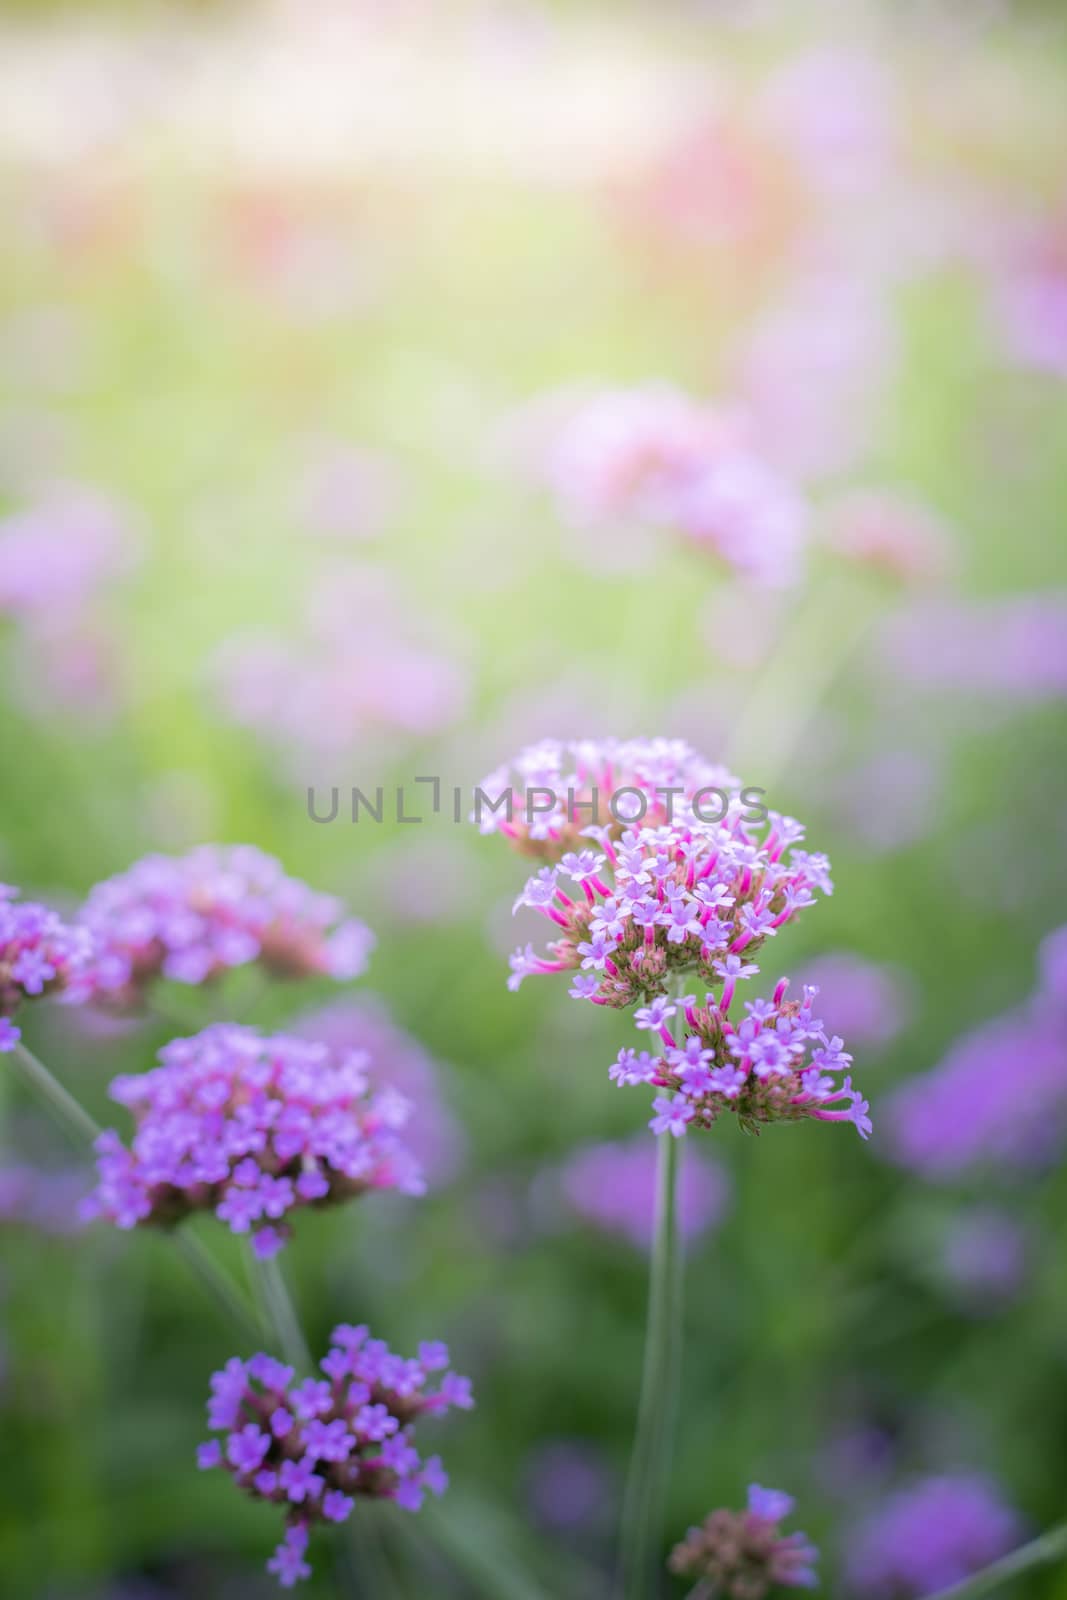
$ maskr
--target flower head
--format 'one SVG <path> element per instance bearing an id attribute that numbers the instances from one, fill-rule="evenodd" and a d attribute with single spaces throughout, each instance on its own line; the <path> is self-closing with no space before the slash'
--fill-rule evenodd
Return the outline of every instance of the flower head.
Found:
<path id="1" fill-rule="evenodd" d="M 290 976 L 321 974 L 344 980 L 361 974 L 375 939 L 363 923 L 344 916 L 342 903 L 286 875 L 278 861 L 252 846 L 206 845 L 179 857 L 149 855 L 125 872 L 93 887 L 79 918 L 94 939 L 94 957 L 77 987 L 77 997 L 122 1006 L 135 1004 L 148 984 L 159 976 L 192 986 L 210 981 L 227 970 L 258 961 L 275 974 Z"/>
<path id="2" fill-rule="evenodd" d="M 595 853 L 582 854 L 591 837 L 619 838 L 628 827 L 654 827 L 684 816 L 698 795 L 705 814 L 720 814 L 735 793 L 740 781 L 725 768 L 708 762 L 681 739 L 619 739 L 547 740 L 523 749 L 513 761 L 486 777 L 478 788 L 472 817 L 483 834 L 499 832 L 521 853 L 550 862 L 563 861 L 569 876 Z M 519 902 L 537 906 L 550 904 L 556 891 L 556 875 L 540 873 L 528 883 Z"/>
<path id="3" fill-rule="evenodd" d="M 633 1051 L 623 1050 L 608 1073 L 620 1085 L 646 1084 L 661 1091 L 655 1098 L 650 1126 L 657 1135 L 683 1136 L 690 1128 L 711 1127 L 724 1111 L 734 1114 L 747 1131 L 757 1131 L 764 1123 L 810 1119 L 831 1122 L 851 1121 L 864 1139 L 872 1132 L 868 1104 L 842 1073 L 852 1063 L 839 1038 L 828 1036 L 812 1009 L 817 991 L 806 987 L 802 1000 L 788 1000 L 788 980 L 781 980 L 772 1001 L 760 1000 L 746 1003 L 744 1020 L 730 1016 L 730 1007 L 708 994 L 703 1006 L 691 1001 L 682 1008 L 684 1031 L 665 1017 L 659 1031 L 664 1047 L 658 1057 L 646 1052 L 639 1068 Z"/>
<path id="4" fill-rule="evenodd" d="M 245 1363 L 235 1358 L 212 1377 L 208 1425 L 225 1437 L 200 1446 L 197 1460 L 202 1470 L 224 1469 L 253 1500 L 273 1502 L 285 1511 L 287 1533 L 267 1566 L 284 1588 L 311 1574 L 305 1558 L 312 1524 L 345 1522 L 359 1498 L 391 1499 L 405 1510 L 419 1510 L 426 1493 L 441 1495 L 448 1481 L 438 1457 L 422 1458 L 414 1443 L 415 1425 L 423 1415 L 472 1406 L 469 1382 L 449 1371 L 446 1347 L 432 1342 L 421 1347 L 419 1359 L 406 1360 L 393 1354 L 384 1342 L 371 1338 L 368 1328 L 343 1325 L 333 1330 L 332 1347 L 320 1365 L 327 1379 L 294 1384 L 294 1371 L 261 1353 Z M 284 1428 L 276 1425 L 280 1414 L 287 1420 Z"/>
<path id="5" fill-rule="evenodd" d="M 646 821 L 616 830 L 593 826 L 600 849 L 565 850 L 556 868 L 541 869 L 530 879 L 515 905 L 534 909 L 552 925 L 554 937 L 543 957 L 528 945 L 512 959 L 513 989 L 529 974 L 578 971 L 572 995 L 619 1008 L 642 1001 L 660 1005 L 668 981 L 692 973 L 707 984 L 724 979 L 724 1009 L 728 1009 L 736 983 L 759 970 L 751 959 L 766 940 L 813 902 L 815 894 L 832 892 L 826 857 L 794 848 L 804 835 L 796 820 L 756 808 L 757 822 L 732 778 L 713 786 L 702 778 L 711 769 L 683 745 L 672 820 Z M 510 834 L 520 849 L 555 855 L 567 841 L 567 815 L 558 813 L 547 830 Z M 563 747 L 550 746 L 534 780 L 556 795 L 574 776 L 558 777 Z M 661 795 L 666 780 L 645 767 L 637 797 Z M 715 821 L 708 820 L 708 793 L 715 793 Z M 608 764 L 603 775 L 610 785 L 618 768 Z M 639 1024 L 650 1013 L 646 1004 L 637 1014 Z"/>
<path id="6" fill-rule="evenodd" d="M 10 1020 L 25 1001 L 67 990 L 81 981 L 93 952 L 92 938 L 86 929 L 64 923 L 56 913 L 41 905 L 16 899 L 17 890 L 0 884 L 0 1053 L 13 1049 L 20 1037 L 20 1029 Z"/>
<path id="7" fill-rule="evenodd" d="M 737 1512 L 724 1509 L 714 1510 L 674 1548 L 668 1562 L 671 1572 L 700 1580 L 697 1591 L 706 1600 L 762 1600 L 776 1585 L 789 1588 L 813 1588 L 818 1584 L 814 1566 L 819 1554 L 802 1533 L 782 1534 L 779 1524 L 794 1509 L 791 1496 L 753 1484 L 749 1488 L 747 1510 Z"/>
<path id="8" fill-rule="evenodd" d="M 286 1243 L 289 1215 L 302 1207 L 338 1203 L 373 1189 L 394 1188 L 411 1195 L 423 1192 L 419 1167 L 399 1135 L 410 1105 L 392 1089 L 372 1090 L 366 1073 L 369 1057 L 357 1052 L 335 1055 L 324 1045 L 285 1036 L 263 1036 L 250 1028 L 220 1023 L 191 1038 L 173 1040 L 160 1053 L 161 1065 L 145 1074 L 114 1079 L 111 1097 L 132 1109 L 138 1126 L 128 1149 L 113 1130 L 97 1140 L 99 1185 L 86 1207 L 87 1215 L 103 1216 L 120 1227 L 174 1223 L 192 1211 L 211 1210 L 237 1234 L 251 1233 L 258 1254 L 269 1255 Z"/>

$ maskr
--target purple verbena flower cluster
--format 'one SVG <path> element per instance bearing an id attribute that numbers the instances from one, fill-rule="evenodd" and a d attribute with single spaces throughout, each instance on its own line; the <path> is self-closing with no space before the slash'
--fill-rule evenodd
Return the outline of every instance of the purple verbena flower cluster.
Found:
<path id="1" fill-rule="evenodd" d="M 691 821 L 627 830 L 618 841 L 604 828 L 586 829 L 600 847 L 568 852 L 558 866 L 546 867 L 530 878 L 515 904 L 536 909 L 561 931 L 541 957 L 528 945 L 512 956 L 509 986 L 516 989 L 527 974 L 576 971 L 571 995 L 618 1008 L 660 994 L 672 979 L 693 973 L 708 985 L 720 978 L 731 995 L 737 980 L 759 970 L 750 959 L 763 943 L 814 901 L 815 892 L 832 893 L 827 857 L 792 848 L 804 835 L 797 821 L 770 813 L 767 835 L 762 841 L 737 810 L 723 824 Z"/>
<path id="2" fill-rule="evenodd" d="M 745 1511 L 718 1509 L 710 1513 L 699 1527 L 693 1527 L 671 1553 L 668 1564 L 673 1573 L 699 1581 L 692 1594 L 702 1600 L 762 1600 L 775 1585 L 790 1588 L 815 1588 L 818 1581 L 814 1565 L 819 1553 L 803 1533 L 782 1534 L 779 1524 L 792 1512 L 795 1503 L 790 1495 L 754 1484 L 749 1487 Z"/>
<path id="3" fill-rule="evenodd" d="M 25 1000 L 67 990 L 79 981 L 86 970 L 92 953 L 92 938 L 86 929 L 66 924 L 55 912 L 37 903 L 17 900 L 18 890 L 0 883 L 0 1053 L 12 1050 L 21 1038 L 20 1029 L 10 1020 Z"/>
<path id="4" fill-rule="evenodd" d="M 285 873 L 279 861 L 252 846 L 203 845 L 182 856 L 151 855 L 93 888 L 79 917 L 94 938 L 94 958 L 76 988 L 76 997 L 122 1007 L 135 1004 L 158 975 L 190 986 L 208 982 L 228 970 L 258 961 L 275 976 L 327 975 L 344 981 L 361 974 L 375 940 L 363 922 L 344 916 L 344 907 L 335 897 L 317 892 Z"/>
<path id="5" fill-rule="evenodd" d="M 294 1383 L 294 1369 L 262 1353 L 245 1362 L 235 1357 L 211 1378 L 212 1397 L 208 1405 L 209 1426 L 226 1436 L 199 1446 L 198 1459 L 201 1469 L 223 1467 L 247 1495 L 285 1508 L 286 1534 L 267 1567 L 285 1588 L 311 1574 L 305 1558 L 312 1523 L 342 1523 L 351 1515 L 357 1497 L 390 1499 L 405 1510 L 418 1511 L 427 1492 L 440 1495 L 449 1483 L 439 1457 L 421 1457 L 413 1442 L 414 1425 L 421 1416 L 473 1406 L 470 1382 L 448 1370 L 449 1352 L 442 1343 L 422 1343 L 416 1360 L 395 1356 L 383 1341 L 370 1338 L 368 1328 L 343 1325 L 333 1330 L 331 1349 L 319 1364 L 326 1377 Z"/>
<path id="6" fill-rule="evenodd" d="M 105 1131 L 97 1141 L 100 1185 L 85 1207 L 88 1216 L 102 1216 L 125 1230 L 141 1224 L 171 1225 L 193 1211 L 210 1210 L 236 1234 L 251 1234 L 257 1255 L 271 1256 L 289 1239 L 289 1215 L 303 1207 L 333 1205 L 373 1189 L 393 1188 L 412 1195 L 424 1191 L 418 1166 L 399 1134 L 411 1107 L 394 1089 L 371 1090 L 366 1071 L 368 1057 L 359 1051 L 335 1056 L 325 1045 L 285 1036 L 264 1037 L 251 1028 L 219 1023 L 190 1038 L 173 1040 L 159 1053 L 162 1065 L 142 1075 L 115 1078 L 110 1096 L 133 1111 L 138 1128 L 128 1149 L 114 1130 Z"/>
<path id="7" fill-rule="evenodd" d="M 724 980 L 721 998 L 709 992 L 702 1007 L 689 995 L 672 1002 L 661 995 L 635 1013 L 636 1026 L 659 1039 L 659 1051 L 623 1049 L 609 1070 L 617 1085 L 648 1085 L 664 1091 L 653 1102 L 652 1132 L 680 1137 L 690 1128 L 711 1127 L 724 1111 L 732 1112 L 746 1131 L 757 1131 L 762 1123 L 808 1119 L 832 1122 L 852 1122 L 864 1139 L 872 1132 L 868 1105 L 846 1075 L 840 1084 L 834 1078 L 852 1063 L 839 1037 L 829 1038 L 812 1008 L 817 991 L 808 986 L 801 1001 L 787 1000 L 788 979 L 781 979 L 770 1002 L 763 999 L 745 1003 L 746 1018 L 732 1021 L 729 1014 L 737 968 L 723 963 Z M 669 1026 L 677 1014 L 684 1020 L 684 1030 Z"/>
<path id="8" fill-rule="evenodd" d="M 846 1572 L 849 1593 L 866 1600 L 919 1600 L 956 1584 L 1001 1556 L 1019 1542 L 1022 1531 L 1018 1516 L 1003 1501 L 995 1486 L 977 1475 L 963 1474 L 924 1478 L 889 1498 L 857 1529 L 848 1546 Z"/>
<path id="9" fill-rule="evenodd" d="M 478 786 L 488 802 L 479 805 L 473 817 L 483 834 L 500 833 L 521 853 L 550 863 L 559 861 L 565 853 L 580 849 L 590 823 L 606 825 L 613 836 L 621 835 L 628 821 L 616 819 L 610 805 L 614 796 L 621 816 L 649 827 L 670 822 L 703 793 L 734 795 L 740 783 L 725 767 L 708 762 L 681 739 L 617 739 L 561 741 L 549 739 L 523 749 L 511 763 L 495 770 Z"/>

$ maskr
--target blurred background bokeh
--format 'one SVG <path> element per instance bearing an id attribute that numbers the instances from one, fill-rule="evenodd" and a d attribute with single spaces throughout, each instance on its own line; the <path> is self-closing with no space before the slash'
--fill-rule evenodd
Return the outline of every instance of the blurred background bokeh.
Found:
<path id="1" fill-rule="evenodd" d="M 799 1524 L 821 1545 L 827 1593 L 894 1600 L 931 1592 L 930 1564 L 905 1571 L 892 1552 L 955 1540 L 973 1565 L 1062 1515 L 1067 1463 L 1067 956 L 1051 935 L 1066 919 L 1063 711 L 1067 690 L 1067 20 L 1058 4 L 934 0 L 879 6 L 745 0 L 292 0 L 286 5 L 23 4 L 0 6 L 0 737 L 4 766 L 0 876 L 65 909 L 142 854 L 216 840 L 255 842 L 368 921 L 380 943 L 359 983 L 270 990 L 255 1018 L 314 1026 L 374 1043 L 418 1101 L 430 1193 L 311 1217 L 285 1261 L 314 1348 L 337 1320 L 367 1320 L 399 1350 L 442 1336 L 477 1387 L 478 1409 L 441 1432 L 453 1486 L 436 1519 L 484 1552 L 489 1600 L 605 1595 L 640 1370 L 653 1150 L 641 1094 L 617 1095 L 605 1071 L 631 1026 L 545 979 L 504 989 L 522 863 L 468 825 L 309 821 L 307 786 L 394 786 L 428 773 L 467 789 L 526 742 L 548 736 L 676 733 L 715 759 L 727 745 L 834 862 L 836 894 L 770 951 L 765 970 L 819 983 L 825 1020 L 846 1038 L 876 1123 L 871 1143 L 815 1124 L 690 1138 L 683 1208 L 688 1250 L 684 1399 L 669 1502 L 674 1535 L 756 1479 L 796 1494 Z M 89 1173 L 14 1086 L 0 1077 L 0 1592 L 58 1600 L 264 1597 L 275 1520 L 194 1468 L 207 1376 L 241 1345 L 160 1240 L 75 1225 Z M 652 385 L 745 417 L 753 452 L 805 511 L 798 568 L 781 584 L 637 519 L 587 515 L 557 444 L 593 397 Z M 168 1030 L 45 1007 L 26 1019 L 26 1039 L 102 1120 L 111 1076 L 147 1067 Z M 473 1582 L 411 1518 L 393 1553 L 401 1594 L 469 1595 Z M 1018 1595 L 1067 1600 L 1067 1570 L 1027 1578 Z M 226 1012 L 225 989 L 181 998 L 191 1023 Z M 306 1592 L 334 1593 L 326 1560 Z"/>

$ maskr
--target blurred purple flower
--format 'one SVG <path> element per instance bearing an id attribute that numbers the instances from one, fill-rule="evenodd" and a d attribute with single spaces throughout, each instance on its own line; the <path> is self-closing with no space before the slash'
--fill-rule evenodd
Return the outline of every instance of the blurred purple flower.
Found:
<path id="1" fill-rule="evenodd" d="M 1030 1261 L 1030 1240 L 1025 1226 L 1001 1209 L 981 1204 L 962 1211 L 951 1219 L 943 1238 L 941 1264 L 946 1282 L 965 1304 L 980 1312 L 998 1307 L 1015 1299 L 1026 1283 Z"/>
<path id="2" fill-rule="evenodd" d="M 1067 213 L 1061 212 L 1026 221 L 1009 230 L 1007 247 L 1000 250 L 1001 259 L 994 267 L 993 305 L 1008 353 L 1020 364 L 1062 379 L 1067 377 Z"/>
<path id="3" fill-rule="evenodd" d="M 894 153 L 896 134 L 893 75 L 876 55 L 859 49 L 825 46 L 794 54 L 769 77 L 761 93 L 759 107 L 762 124 L 779 139 L 809 185 L 832 199 L 851 195 L 864 200 L 876 186 L 883 187 Z"/>
<path id="4" fill-rule="evenodd" d="M 0 520 L 0 612 L 24 618 L 77 611 L 104 586 L 127 572 L 134 558 L 134 546 L 127 523 L 117 508 L 96 492 L 75 486 L 56 486 L 28 508 Z"/>
<path id="5" fill-rule="evenodd" d="M 891 1497 L 860 1525 L 847 1543 L 846 1572 L 850 1592 L 865 1600 L 918 1600 L 957 1583 L 1004 1554 L 1020 1541 L 1023 1531 L 1019 1517 L 1004 1502 L 994 1483 L 973 1474 L 924 1478 Z"/>
<path id="6" fill-rule="evenodd" d="M 526 1464 L 525 1477 L 526 1494 L 533 1517 L 539 1525 L 554 1533 L 587 1532 L 610 1521 L 617 1503 L 617 1486 L 603 1455 L 594 1447 L 580 1440 L 558 1439 L 540 1444 L 532 1450 Z"/>
<path id="7" fill-rule="evenodd" d="M 37 903 L 17 900 L 18 890 L 0 883 L 0 1053 L 12 1050 L 20 1039 L 20 1028 L 11 1020 L 26 1000 L 64 992 L 71 999 L 95 956 L 92 935 L 84 928 L 66 924 L 55 912 Z"/>
<path id="8" fill-rule="evenodd" d="M 312 591 L 304 604 L 303 639 L 257 631 L 232 636 L 216 654 L 213 667 L 215 687 L 229 716 L 281 749 L 290 763 L 299 762 L 305 780 L 307 755 L 333 755 L 350 749 L 357 739 L 373 730 L 409 735 L 436 732 L 456 719 L 467 697 L 467 674 L 442 645 L 427 642 L 426 618 L 420 618 L 410 595 L 401 597 L 385 573 L 369 568 L 348 568 L 328 574 Z"/>
<path id="9" fill-rule="evenodd" d="M 23 1161 L 0 1167 L 0 1222 L 24 1226 L 48 1235 L 69 1235 L 79 1231 L 79 1208 L 88 1190 L 87 1175 L 82 1172 L 61 1169 L 50 1170 Z"/>
<path id="10" fill-rule="evenodd" d="M 406 1142 L 435 1189 L 455 1176 L 462 1161 L 465 1144 L 463 1132 L 441 1093 L 442 1068 L 413 1036 L 395 1022 L 386 1005 L 378 996 L 363 994 L 357 999 L 340 999 L 295 1018 L 288 1031 L 326 1045 L 333 1053 L 364 1052 L 373 1063 L 374 1083 L 391 1088 L 418 1107 L 420 1112 L 406 1133 Z"/>
<path id="11" fill-rule="evenodd" d="M 78 918 L 93 940 L 93 958 L 71 990 L 70 998 L 126 1007 L 139 1002 L 148 983 L 160 976 L 188 985 L 207 983 L 229 969 L 257 962 L 278 976 L 322 974 L 344 981 L 362 974 L 375 941 L 369 929 L 355 918 L 344 918 L 342 902 L 286 875 L 278 861 L 250 845 L 203 845 L 182 856 L 151 855 L 92 889 Z"/>
<path id="12" fill-rule="evenodd" d="M 1043 970 L 1041 984 L 1027 1003 L 962 1035 L 935 1068 L 907 1081 L 890 1096 L 884 1107 L 892 1152 L 899 1162 L 934 1179 L 949 1179 L 979 1163 L 1021 1168 L 1050 1158 L 1058 1149 L 1067 1127 L 1067 1039 L 1064 1028 L 1064 999 L 1059 987 L 1058 955 L 1064 930 L 1057 930 L 1041 948 L 1053 956 Z"/>
<path id="13" fill-rule="evenodd" d="M 1058 592 L 1014 594 L 983 601 L 925 601 L 904 609 L 887 622 L 881 647 L 888 670 L 910 682 L 948 691 L 999 696 L 1022 702 L 1040 702 L 1067 696 L 1067 594 Z"/>
<path id="14" fill-rule="evenodd" d="M 832 801 L 840 825 L 873 854 L 890 853 L 914 844 L 933 827 L 941 784 L 941 769 L 934 758 L 922 750 L 890 747 L 881 750 L 838 779 Z"/>
<path id="15" fill-rule="evenodd" d="M 567 1202 L 579 1216 L 604 1231 L 621 1235 L 638 1249 L 647 1250 L 652 1242 L 656 1160 L 654 1144 L 643 1137 L 625 1142 L 601 1142 L 580 1147 L 568 1159 L 559 1173 L 559 1182 Z M 691 1243 L 722 1220 L 729 1204 L 730 1184 L 724 1169 L 704 1159 L 691 1159 L 682 1166 L 677 1195 L 678 1223 L 682 1238 Z"/>
<path id="16" fill-rule="evenodd" d="M 803 969 L 802 982 L 816 988 L 820 997 L 820 1010 L 826 1014 L 829 1026 L 857 1045 L 873 1048 L 887 1045 L 910 1023 L 915 1005 L 915 984 L 909 973 L 898 967 L 872 962 L 852 952 L 842 951 L 820 955 Z"/>
<path id="17" fill-rule="evenodd" d="M 366 1072 L 370 1059 L 360 1051 L 335 1055 L 324 1045 L 283 1035 L 265 1037 L 250 1028 L 220 1023 L 191 1038 L 173 1040 L 160 1053 L 160 1066 L 146 1073 L 114 1079 L 110 1097 L 132 1109 L 137 1128 L 128 1149 L 111 1129 L 97 1139 L 99 1186 L 82 1209 L 86 1218 L 103 1217 L 123 1229 L 152 1224 L 171 1225 L 194 1211 L 211 1210 L 237 1234 L 251 1233 L 256 1254 L 267 1257 L 283 1246 L 290 1233 L 288 1217 L 300 1208 L 341 1202 L 379 1188 L 420 1195 L 424 1188 L 418 1165 L 400 1134 L 412 1106 L 392 1088 L 373 1088 Z"/>

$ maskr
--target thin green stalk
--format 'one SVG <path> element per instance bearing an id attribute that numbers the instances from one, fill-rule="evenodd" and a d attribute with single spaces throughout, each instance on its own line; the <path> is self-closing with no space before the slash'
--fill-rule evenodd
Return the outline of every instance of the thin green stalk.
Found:
<path id="1" fill-rule="evenodd" d="M 90 1115 L 58 1081 L 47 1067 L 20 1041 L 10 1056 L 24 1084 L 50 1113 L 75 1145 L 80 1149 L 94 1144 L 102 1130 Z M 259 1325 L 252 1308 L 200 1240 L 184 1231 L 175 1230 L 171 1236 L 175 1246 L 225 1313 L 258 1338 Z"/>
<path id="2" fill-rule="evenodd" d="M 345 1592 L 362 1595 L 368 1600 L 388 1600 L 396 1593 L 381 1537 L 381 1530 L 368 1523 L 374 1509 L 357 1505 L 344 1527 L 344 1540 L 338 1565 Z M 315 1370 L 299 1317 L 277 1259 L 252 1257 L 254 1279 L 260 1300 L 274 1333 L 275 1340 L 286 1361 L 299 1372 L 309 1376 Z"/>
<path id="3" fill-rule="evenodd" d="M 298 1374 L 312 1375 L 313 1363 L 301 1326 L 300 1321 L 278 1262 L 275 1258 L 264 1259 L 253 1255 L 256 1283 L 266 1315 L 285 1360 L 295 1368 Z"/>
<path id="4" fill-rule="evenodd" d="M 792 627 L 742 705 L 733 731 L 726 744 L 723 760 L 747 782 L 761 783 L 766 789 L 778 781 L 803 742 L 812 718 L 836 679 L 871 628 L 884 603 L 874 586 L 864 583 L 851 574 L 830 576 L 816 601 L 798 611 Z"/>
<path id="5" fill-rule="evenodd" d="M 623 1507 L 619 1586 L 623 1600 L 648 1600 L 658 1592 L 664 1528 L 664 1513 L 680 1381 L 682 1298 L 682 1256 L 677 1217 L 677 1185 L 682 1141 L 665 1132 L 657 1141 L 657 1188 L 644 1363 L 637 1426 Z"/>
<path id="6" fill-rule="evenodd" d="M 221 1268 L 203 1241 L 184 1227 L 171 1232 L 169 1236 L 176 1251 L 186 1262 L 227 1318 L 232 1320 L 246 1336 L 256 1340 L 262 1337 L 262 1324 L 253 1307 L 225 1270 Z"/>
<path id="7" fill-rule="evenodd" d="M 1067 1522 L 1054 1528 L 963 1581 L 932 1596 L 930 1600 L 975 1600 L 993 1593 L 1003 1585 L 1036 1567 L 1043 1566 L 1067 1556 Z"/>
<path id="8" fill-rule="evenodd" d="M 26 1046 L 19 1041 L 10 1055 L 23 1081 L 56 1120 L 70 1139 L 80 1147 L 87 1143 L 92 1145 L 102 1130 L 92 1118 L 56 1079 L 49 1070 Z"/>

